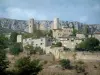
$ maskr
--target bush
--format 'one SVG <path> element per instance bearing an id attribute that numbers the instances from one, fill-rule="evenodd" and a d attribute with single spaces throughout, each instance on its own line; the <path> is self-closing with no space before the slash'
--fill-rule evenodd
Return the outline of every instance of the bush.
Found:
<path id="1" fill-rule="evenodd" d="M 61 65 L 63 69 L 70 69 L 71 68 L 70 61 L 69 59 L 65 60 L 67 59 L 63 59 L 61 60 L 60 61 L 60 65 Z"/>
<path id="2" fill-rule="evenodd" d="M 70 51 L 70 49 L 65 47 L 64 46 L 64 51 Z"/>
<path id="3" fill-rule="evenodd" d="M 100 46 L 97 46 L 93 49 L 96 51 L 100 51 Z"/>
<path id="4" fill-rule="evenodd" d="M 51 49 L 53 47 L 62 47 L 62 43 L 61 42 L 57 42 L 56 44 L 52 43 Z"/>
<path id="5" fill-rule="evenodd" d="M 8 61 L 6 59 L 6 52 L 2 49 L 0 49 L 0 75 L 4 75 L 5 73 L 5 71 L 8 66 Z"/>
<path id="6" fill-rule="evenodd" d="M 18 55 L 19 53 L 23 51 L 22 44 L 20 43 L 15 43 L 14 45 L 10 47 L 10 53 L 14 55 Z"/>
<path id="7" fill-rule="evenodd" d="M 34 47 L 31 45 L 27 45 L 23 47 L 25 48 L 25 50 L 30 54 L 34 54 L 38 53 L 41 54 L 45 54 L 45 53 L 42 48 L 41 50 L 41 47 Z"/>
<path id="8" fill-rule="evenodd" d="M 83 61 L 79 61 L 77 62 L 76 63 L 75 68 L 78 74 L 79 73 L 85 72 L 85 66 Z"/>
<path id="9" fill-rule="evenodd" d="M 62 45 L 62 43 L 61 42 L 57 42 L 56 45 L 57 47 L 61 47 Z"/>
<path id="10" fill-rule="evenodd" d="M 16 41 L 17 43 L 17 37 L 18 33 L 16 32 L 12 32 L 10 37 L 10 41 L 15 43 Z"/>
<path id="11" fill-rule="evenodd" d="M 40 60 L 33 60 L 31 61 L 30 57 L 25 57 L 18 59 L 15 64 L 15 67 L 17 71 L 17 75 L 37 75 L 39 71 L 40 72 L 42 69 L 42 65 L 40 64 Z"/>
<path id="12" fill-rule="evenodd" d="M 8 40 L 4 35 L 0 35 L 0 49 L 3 49 L 8 47 Z"/>
<path id="13" fill-rule="evenodd" d="M 28 45 L 24 46 L 24 47 L 28 54 L 36 54 L 36 51 L 35 51 L 33 46 L 31 45 Z"/>
<path id="14" fill-rule="evenodd" d="M 87 39 L 76 46 L 76 50 L 77 50 L 81 51 L 79 50 L 84 51 L 95 51 L 95 47 L 99 46 L 100 43 L 98 39 L 94 38 L 87 38 Z"/>

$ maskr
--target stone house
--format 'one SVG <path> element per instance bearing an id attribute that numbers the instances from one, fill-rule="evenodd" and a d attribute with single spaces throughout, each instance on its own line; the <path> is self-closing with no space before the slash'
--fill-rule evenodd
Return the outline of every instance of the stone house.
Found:
<path id="1" fill-rule="evenodd" d="M 23 39 L 23 47 L 29 44 L 29 45 L 33 45 L 35 47 L 40 47 L 44 49 L 45 49 L 45 47 L 53 45 L 52 44 L 52 40 L 50 38 L 42 37 L 43 38 L 33 39 L 31 38 Z"/>
<path id="2" fill-rule="evenodd" d="M 65 27 L 62 29 L 53 29 L 53 36 L 54 38 L 59 40 L 59 37 L 66 37 L 72 35 L 73 29 L 74 28 Z"/>
<path id="3" fill-rule="evenodd" d="M 82 42 L 82 39 L 81 39 L 75 37 L 70 36 L 66 37 L 60 37 L 60 41 L 64 47 L 66 47 L 72 50 L 74 49 L 76 45 Z"/>

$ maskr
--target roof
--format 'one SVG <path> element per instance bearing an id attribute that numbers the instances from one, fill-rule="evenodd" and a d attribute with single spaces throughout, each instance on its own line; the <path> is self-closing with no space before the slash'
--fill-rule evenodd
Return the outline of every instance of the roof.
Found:
<path id="1" fill-rule="evenodd" d="M 60 28 L 58 29 L 52 29 L 55 30 L 64 30 Z"/>
<path id="2" fill-rule="evenodd" d="M 81 40 L 81 39 L 75 36 L 69 36 L 65 37 L 58 37 L 61 38 L 65 38 L 69 39 L 73 38 L 77 40 Z"/>

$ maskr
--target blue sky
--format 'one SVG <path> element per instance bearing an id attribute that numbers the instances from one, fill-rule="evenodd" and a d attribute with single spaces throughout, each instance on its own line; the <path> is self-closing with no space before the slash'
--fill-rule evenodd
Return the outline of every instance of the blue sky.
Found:
<path id="1" fill-rule="evenodd" d="M 60 18 L 60 20 L 69 21 L 78 21 L 83 23 L 94 24 L 100 24 L 100 0 L 0 0 L 0 19 L 1 17 L 8 18 L 17 19 L 24 20 L 28 20 L 30 18 L 34 18 L 38 20 L 53 20 L 55 16 L 56 17 Z"/>

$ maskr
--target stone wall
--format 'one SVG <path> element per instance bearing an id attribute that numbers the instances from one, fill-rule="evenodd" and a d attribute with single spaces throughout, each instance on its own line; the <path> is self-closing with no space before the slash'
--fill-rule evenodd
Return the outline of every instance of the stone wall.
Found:
<path id="1" fill-rule="evenodd" d="M 77 60 L 90 60 L 88 61 L 93 60 L 93 61 L 96 60 L 94 61 L 100 60 L 100 52 L 93 52 L 95 53 L 87 52 L 79 52 L 67 51 L 63 51 L 63 47 L 57 47 L 53 48 L 47 47 L 45 49 L 46 53 L 52 53 L 55 57 L 55 59 L 64 59 Z"/>

